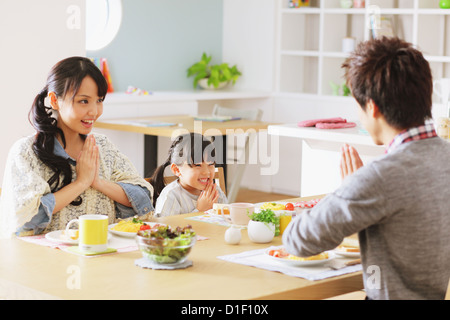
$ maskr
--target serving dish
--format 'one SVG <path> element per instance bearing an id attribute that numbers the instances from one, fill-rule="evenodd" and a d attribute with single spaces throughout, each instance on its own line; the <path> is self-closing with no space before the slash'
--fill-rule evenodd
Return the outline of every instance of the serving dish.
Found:
<path id="1" fill-rule="evenodd" d="M 112 229 L 119 223 L 115 223 L 108 226 L 108 231 L 113 234 L 119 236 L 123 237 L 132 238 L 136 237 L 137 233 L 135 232 L 127 232 L 115 230 Z M 150 222 L 143 222 L 143 224 L 148 225 L 152 228 L 157 225 L 164 225 L 160 223 Z"/>

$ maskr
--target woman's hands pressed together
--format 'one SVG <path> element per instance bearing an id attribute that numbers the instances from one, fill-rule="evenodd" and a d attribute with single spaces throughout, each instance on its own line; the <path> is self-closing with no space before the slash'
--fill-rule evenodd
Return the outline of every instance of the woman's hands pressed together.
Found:
<path id="1" fill-rule="evenodd" d="M 77 175 L 77 179 L 86 189 L 95 183 L 98 179 L 99 152 L 96 144 L 95 139 L 91 134 L 86 139 L 82 149 L 77 159 L 76 170 Z"/>
<path id="2" fill-rule="evenodd" d="M 99 173 L 100 161 L 99 150 L 93 135 L 89 135 L 84 142 L 82 149 L 77 158 L 76 169 L 76 179 L 70 184 L 54 193 L 55 199 L 55 206 L 53 213 L 57 212 L 68 205 L 87 189 L 91 187 L 104 194 L 113 200 L 126 206 L 131 207 L 131 204 L 124 191 L 119 184 L 106 180 L 100 178 Z"/>

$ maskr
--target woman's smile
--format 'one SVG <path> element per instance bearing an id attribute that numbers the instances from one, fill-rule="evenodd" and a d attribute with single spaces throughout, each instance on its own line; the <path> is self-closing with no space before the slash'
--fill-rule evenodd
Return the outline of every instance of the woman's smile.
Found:
<path id="1" fill-rule="evenodd" d="M 82 125 L 87 128 L 92 128 L 93 124 L 94 124 L 95 120 L 91 119 L 93 120 L 81 120 Z"/>

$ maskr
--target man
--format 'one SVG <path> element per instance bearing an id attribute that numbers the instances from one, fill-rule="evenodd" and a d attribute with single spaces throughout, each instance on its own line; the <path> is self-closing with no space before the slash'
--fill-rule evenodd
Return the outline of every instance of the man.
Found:
<path id="1" fill-rule="evenodd" d="M 283 241 L 289 253 L 300 256 L 309 256 L 333 249 L 341 243 L 345 237 L 358 233 L 361 250 L 364 282 L 368 299 L 444 299 L 450 275 L 450 171 L 450 144 L 437 136 L 434 127 L 430 122 L 431 116 L 433 83 L 429 65 L 421 53 L 410 44 L 396 38 L 383 38 L 361 43 L 343 66 L 347 82 L 360 107 L 358 111 L 361 123 L 370 134 L 376 144 L 387 146 L 386 154 L 363 166 L 356 149 L 345 145 L 342 152 L 341 172 L 344 179 L 340 188 L 326 197 L 313 209 L 300 215 L 291 222 L 283 236 Z"/>

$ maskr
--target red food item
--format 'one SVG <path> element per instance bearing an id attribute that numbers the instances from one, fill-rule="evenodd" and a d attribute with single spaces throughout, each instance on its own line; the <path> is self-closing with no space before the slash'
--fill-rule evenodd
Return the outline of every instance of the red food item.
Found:
<path id="1" fill-rule="evenodd" d="M 147 230 L 152 228 L 148 225 L 146 224 L 143 224 L 140 228 L 140 230 Z"/>
<path id="2" fill-rule="evenodd" d="M 279 249 L 281 250 L 271 250 L 269 251 L 269 255 L 274 256 L 272 257 L 282 258 L 287 257 L 289 254 L 283 249 Z"/>
<path id="3" fill-rule="evenodd" d="M 310 120 L 302 121 L 298 123 L 298 126 L 301 127 L 313 127 L 320 123 L 346 123 L 347 121 L 348 120 L 338 117 L 334 118 L 322 119 Z"/>
<path id="4" fill-rule="evenodd" d="M 303 209 L 308 208 L 312 208 L 321 200 L 319 199 L 313 199 L 313 200 L 297 202 L 294 206 Z"/>
<path id="5" fill-rule="evenodd" d="M 285 206 L 285 210 L 292 211 L 294 210 L 294 205 L 291 203 L 287 203 Z"/>
<path id="6" fill-rule="evenodd" d="M 334 129 L 351 128 L 356 127 L 356 123 L 352 123 L 348 122 L 349 123 L 318 123 L 316 124 L 316 128 L 321 129 Z"/>

